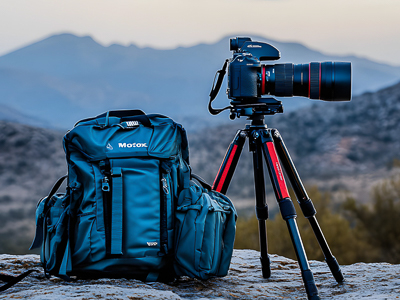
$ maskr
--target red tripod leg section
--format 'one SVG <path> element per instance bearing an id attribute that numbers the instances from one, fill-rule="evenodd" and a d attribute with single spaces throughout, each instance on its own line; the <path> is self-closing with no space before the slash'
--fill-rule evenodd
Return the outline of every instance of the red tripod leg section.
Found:
<path id="1" fill-rule="evenodd" d="M 273 184 L 277 198 L 278 199 L 290 198 L 288 191 L 283 172 L 282 168 L 277 156 L 274 144 L 271 140 L 265 143 L 268 151 L 264 152 L 266 155 L 269 162 L 268 164 L 271 177 L 273 180 Z"/>
<path id="2" fill-rule="evenodd" d="M 223 170 L 220 169 L 224 166 L 222 165 L 221 165 L 218 173 L 222 172 L 220 179 L 217 186 L 215 190 L 219 192 L 221 192 L 222 189 L 226 180 L 230 169 L 237 149 L 237 145 L 233 145 L 231 152 L 230 152 Z M 213 190 L 216 183 L 214 180 L 213 188 Z"/>
<path id="3" fill-rule="evenodd" d="M 239 130 L 230 145 L 226 153 L 223 161 L 215 178 L 212 188 L 214 190 L 226 194 L 228 188 L 235 170 L 243 148 L 247 135 L 246 130 Z"/>

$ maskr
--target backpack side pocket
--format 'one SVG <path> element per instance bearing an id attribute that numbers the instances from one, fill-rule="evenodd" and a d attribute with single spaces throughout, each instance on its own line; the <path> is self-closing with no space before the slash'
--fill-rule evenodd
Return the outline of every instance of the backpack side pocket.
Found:
<path id="1" fill-rule="evenodd" d="M 225 276 L 228 271 L 233 250 L 236 220 L 236 212 L 232 204 L 228 198 L 217 192 L 210 192 L 196 185 L 193 185 L 189 188 L 184 190 L 180 195 L 176 212 L 176 243 L 174 269 L 178 276 L 188 276 L 193 278 L 206 279 L 216 276 Z"/>
<path id="2" fill-rule="evenodd" d="M 34 240 L 30 248 L 30 250 L 41 247 L 40 259 L 46 276 L 49 277 L 50 274 L 55 275 L 64 279 L 68 280 L 67 272 L 72 268 L 70 267 L 71 261 L 69 247 L 68 229 L 69 225 L 69 211 L 70 207 L 68 203 L 69 197 L 68 195 L 54 195 L 50 201 L 47 201 L 47 197 L 43 198 L 39 203 L 36 212 L 36 232 Z"/>
<path id="3" fill-rule="evenodd" d="M 68 194 L 63 196 L 64 197 L 53 196 L 51 200 L 55 203 L 48 209 L 44 216 L 43 224 L 43 242 L 41 256 L 41 260 L 46 274 L 59 275 L 59 271 L 65 254 L 68 242 L 69 209 L 70 207 L 68 202 L 69 198 Z"/>

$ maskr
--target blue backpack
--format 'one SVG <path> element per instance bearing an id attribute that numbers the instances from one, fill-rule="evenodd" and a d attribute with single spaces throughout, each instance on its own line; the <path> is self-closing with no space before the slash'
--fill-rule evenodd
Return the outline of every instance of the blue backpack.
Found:
<path id="1" fill-rule="evenodd" d="M 171 275 L 173 259 L 175 202 L 180 192 L 189 180 L 189 157 L 186 133 L 182 126 L 162 115 L 146 115 L 140 111 L 112 111 L 93 118 L 80 121 L 64 137 L 64 146 L 68 167 L 67 193 L 63 194 L 55 194 L 62 179 L 55 186 L 49 196 L 39 202 L 37 212 L 37 233 L 31 249 L 42 246 L 41 260 L 46 273 L 51 274 L 67 279 L 73 275 L 81 277 L 133 277 L 149 281 L 160 280 Z"/>
<path id="2" fill-rule="evenodd" d="M 222 195 L 191 183 L 188 143 L 185 131 L 181 125 L 162 115 L 146 115 L 140 110 L 111 111 L 90 119 L 81 120 L 64 137 L 63 141 L 68 167 L 68 174 L 58 180 L 48 196 L 39 201 L 36 213 L 36 234 L 31 249 L 41 247 L 41 262 L 47 276 L 53 275 L 69 280 L 70 276 L 84 277 L 124 277 L 140 279 L 144 281 L 169 280 L 182 275 L 204 279 L 214 276 L 225 276 L 228 270 L 233 248 L 236 214 L 231 201 Z M 209 236 L 198 249 L 199 237 L 195 230 L 201 231 L 199 225 L 205 226 Z M 213 253 L 210 270 L 204 271 L 204 259 Z M 63 195 L 56 192 L 67 177 L 67 191 Z M 196 254 L 192 261 L 188 251 L 197 251 L 201 254 L 200 262 Z M 203 224 L 196 224 L 201 217 Z M 197 199 L 190 200 L 190 194 Z M 200 213 L 199 219 L 196 212 Z"/>

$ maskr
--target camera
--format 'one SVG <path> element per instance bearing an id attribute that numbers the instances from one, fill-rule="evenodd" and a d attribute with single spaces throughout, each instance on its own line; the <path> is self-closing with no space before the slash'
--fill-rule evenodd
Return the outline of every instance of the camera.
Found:
<path id="1" fill-rule="evenodd" d="M 281 102 L 267 96 L 287 97 L 299 96 L 328 101 L 351 101 L 351 62 L 313 62 L 306 64 L 294 64 L 290 63 L 274 64 L 262 64 L 261 61 L 271 61 L 280 59 L 280 53 L 278 49 L 267 43 L 253 41 L 247 37 L 237 37 L 230 39 L 230 49 L 233 53 L 233 57 L 226 60 L 223 69 L 219 71 L 219 77 L 210 94 L 209 112 L 215 115 L 225 109 L 231 108 L 231 118 L 240 117 L 240 115 L 267 114 L 273 114 L 283 112 Z M 232 105 L 221 110 L 216 110 L 211 107 L 211 102 L 218 92 L 228 65 L 228 81 L 227 94 Z"/>

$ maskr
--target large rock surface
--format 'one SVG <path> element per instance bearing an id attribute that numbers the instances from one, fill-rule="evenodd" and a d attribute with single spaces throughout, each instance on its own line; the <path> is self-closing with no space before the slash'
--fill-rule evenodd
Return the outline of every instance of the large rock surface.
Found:
<path id="1" fill-rule="evenodd" d="M 145 283 L 135 280 L 117 279 L 79 280 L 69 283 L 53 277 L 49 280 L 44 277 L 43 272 L 34 273 L 10 289 L 0 294 L 0 299 L 165 299 L 307 299 L 297 263 L 290 259 L 276 255 L 270 255 L 272 263 L 272 275 L 270 279 L 262 279 L 258 252 L 251 250 L 235 250 L 228 276 L 205 281 L 201 281 L 188 278 L 182 278 L 170 284 L 156 283 Z M 310 264 L 322 299 L 395 299 L 400 297 L 400 265 L 393 265 L 386 263 L 375 263 L 371 264 L 359 263 L 341 267 L 345 277 L 344 284 L 337 284 L 325 263 L 311 260 Z M 28 269 L 41 269 L 39 265 L 39 256 L 35 255 L 14 256 L 10 255 L 0 255 L 0 266 L 2 274 L 18 274 Z"/>

